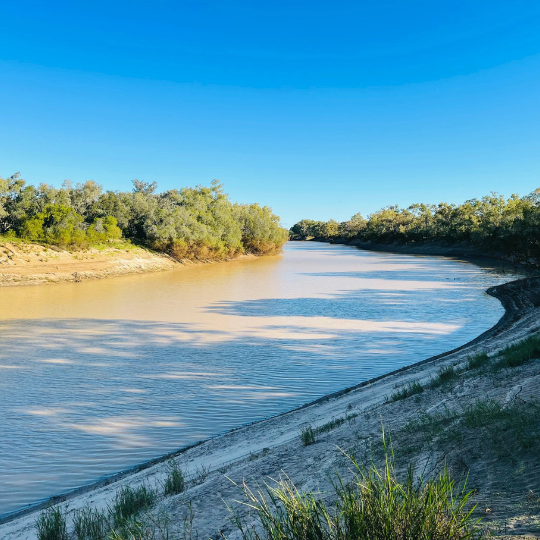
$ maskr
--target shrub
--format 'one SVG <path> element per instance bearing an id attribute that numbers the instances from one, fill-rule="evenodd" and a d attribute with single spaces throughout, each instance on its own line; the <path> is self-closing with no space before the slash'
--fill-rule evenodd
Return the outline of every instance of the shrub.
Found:
<path id="1" fill-rule="evenodd" d="M 112 216 L 107 216 L 103 218 L 96 218 L 93 223 L 86 232 L 89 243 L 102 243 L 108 240 L 116 240 L 122 238 L 122 231 L 117 225 L 117 220 Z"/>
<path id="2" fill-rule="evenodd" d="M 37 536 L 38 540 L 68 540 L 68 536 L 65 515 L 59 507 L 54 507 L 45 510 L 41 513 L 36 521 Z"/>

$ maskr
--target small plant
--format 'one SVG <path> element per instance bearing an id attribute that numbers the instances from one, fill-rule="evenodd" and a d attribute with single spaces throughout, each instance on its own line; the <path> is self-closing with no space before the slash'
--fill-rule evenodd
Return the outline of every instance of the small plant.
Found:
<path id="1" fill-rule="evenodd" d="M 439 370 L 436 376 L 432 380 L 430 384 L 432 388 L 436 388 L 443 385 L 448 383 L 456 378 L 460 374 L 452 364 L 447 366 L 442 366 Z"/>
<path id="2" fill-rule="evenodd" d="M 167 540 L 178 539 L 181 537 L 172 534 L 169 529 L 170 520 L 166 514 L 160 514 L 157 516 L 145 516 L 144 519 L 132 519 L 124 523 L 121 527 L 110 532 L 104 540 Z"/>
<path id="3" fill-rule="evenodd" d="M 474 370 L 479 369 L 485 366 L 489 362 L 489 358 L 486 352 L 482 352 L 468 357 L 467 368 L 469 370 Z"/>
<path id="4" fill-rule="evenodd" d="M 348 418 L 340 417 L 342 418 L 334 418 L 328 422 L 322 425 L 315 429 L 315 435 L 325 433 L 337 428 L 344 424 Z"/>
<path id="5" fill-rule="evenodd" d="M 47 509 L 40 514 L 35 524 L 37 531 L 37 536 L 38 540 L 68 540 L 68 536 L 65 515 L 59 507 L 53 507 Z"/>
<path id="6" fill-rule="evenodd" d="M 192 480 L 192 481 L 194 485 L 198 485 L 204 483 L 210 473 L 210 465 L 206 466 L 202 464 L 198 467 L 197 467 L 193 475 Z"/>
<path id="7" fill-rule="evenodd" d="M 455 411 L 444 408 L 441 412 L 437 412 L 432 414 L 425 413 L 421 413 L 417 420 L 410 421 L 403 427 L 403 432 L 412 434 L 423 443 L 431 443 L 436 439 L 447 441 L 456 439 L 458 433 L 453 426 L 455 422 L 459 419 L 459 414 Z"/>
<path id="8" fill-rule="evenodd" d="M 83 508 L 83 509 L 75 512 L 73 519 L 74 533 L 77 540 L 103 540 L 106 536 L 109 529 L 109 521 L 105 512 L 90 508 Z"/>
<path id="9" fill-rule="evenodd" d="M 300 436 L 302 442 L 304 446 L 307 446 L 315 443 L 316 441 L 316 436 L 315 432 L 311 426 L 309 426 L 305 428 L 302 428 Z"/>
<path id="10" fill-rule="evenodd" d="M 173 459 L 168 462 L 168 468 L 167 477 L 164 484 L 164 492 L 165 496 L 173 495 L 178 494 L 184 491 L 185 487 L 185 480 L 184 475 L 182 471 L 178 465 Z"/>
<path id="11" fill-rule="evenodd" d="M 136 488 L 129 486 L 123 486 L 117 493 L 112 507 L 110 511 L 111 516 L 116 527 L 121 526 L 127 522 L 131 518 L 135 516 L 144 510 L 149 508 L 155 503 L 156 497 L 156 492 L 145 485 L 142 485 Z"/>
<path id="12" fill-rule="evenodd" d="M 534 335 L 513 345 L 507 347 L 499 353 L 500 360 L 496 364 L 496 369 L 513 368 L 520 366 L 535 358 L 540 358 L 540 335 Z"/>
<path id="13" fill-rule="evenodd" d="M 502 419 L 504 415 L 504 410 L 502 405 L 498 402 L 492 399 L 488 399 L 484 400 L 479 400 L 465 409 L 464 416 L 466 428 L 478 428 L 494 424 Z"/>
<path id="14" fill-rule="evenodd" d="M 416 481 L 411 467 L 403 484 L 397 480 L 392 454 L 390 458 L 383 440 L 386 457 L 385 466 L 381 471 L 373 463 L 368 470 L 362 469 L 352 457 L 351 460 L 357 471 L 351 483 L 344 483 L 339 476 L 333 484 L 337 501 L 331 508 L 316 494 L 300 492 L 286 476 L 281 478 L 272 485 L 253 493 L 245 484 L 241 488 L 248 507 L 254 510 L 258 523 L 245 523 L 237 513 L 233 515 L 232 522 L 238 529 L 243 540 L 354 540 L 363 539 L 394 540 L 398 539 L 461 540 L 472 537 L 475 533 L 470 500 L 471 493 L 456 484 L 450 477 L 447 469 L 436 478 L 425 481 L 421 478 Z"/>
<path id="15" fill-rule="evenodd" d="M 417 381 L 412 381 L 394 391 L 391 395 L 389 399 L 387 397 L 387 401 L 393 402 L 397 401 L 422 393 L 424 390 L 422 384 Z"/>

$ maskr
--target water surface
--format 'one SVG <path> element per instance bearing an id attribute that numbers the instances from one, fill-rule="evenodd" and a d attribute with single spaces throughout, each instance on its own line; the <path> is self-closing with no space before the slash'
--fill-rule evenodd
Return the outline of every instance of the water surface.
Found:
<path id="1" fill-rule="evenodd" d="M 504 311 L 497 300 L 484 294 L 485 288 L 515 277 L 458 260 L 366 252 L 349 247 L 314 243 L 288 243 L 282 256 L 204 266 L 175 271 L 61 285 L 0 289 L 0 515 L 237 426 L 288 410 L 321 396 L 466 343 L 496 323 Z"/>

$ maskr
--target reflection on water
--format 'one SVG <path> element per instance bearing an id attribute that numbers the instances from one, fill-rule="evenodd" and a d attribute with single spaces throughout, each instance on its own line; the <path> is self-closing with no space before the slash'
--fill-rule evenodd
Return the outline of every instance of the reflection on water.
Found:
<path id="1" fill-rule="evenodd" d="M 209 436 L 295 407 L 315 398 L 463 344 L 494 324 L 503 313 L 499 302 L 483 293 L 488 286 L 514 278 L 461 262 L 443 259 L 363 252 L 349 247 L 310 243 L 290 243 L 282 256 L 192 268 L 164 273 L 44 287 L 0 289 L 0 515 Z"/>

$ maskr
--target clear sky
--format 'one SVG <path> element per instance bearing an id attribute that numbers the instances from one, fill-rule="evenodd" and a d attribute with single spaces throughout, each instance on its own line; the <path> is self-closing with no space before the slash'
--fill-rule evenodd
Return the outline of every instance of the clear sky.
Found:
<path id="1" fill-rule="evenodd" d="M 288 227 L 301 218 L 345 220 L 358 211 L 366 215 L 388 204 L 408 205 L 415 202 L 459 202 L 494 191 L 525 194 L 540 186 L 540 2 L 519 0 L 413 1 L 178 0 L 0 1 L 0 175 L 5 177 L 19 170 L 29 183 L 95 180 L 109 189 L 130 190 L 132 178 L 157 182 L 161 190 L 222 180 L 233 200 L 269 204 Z"/>

